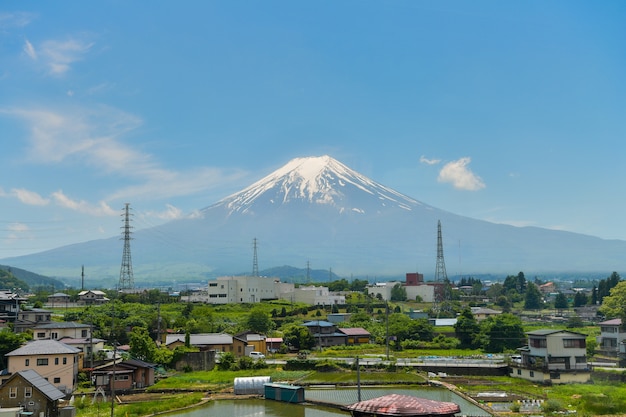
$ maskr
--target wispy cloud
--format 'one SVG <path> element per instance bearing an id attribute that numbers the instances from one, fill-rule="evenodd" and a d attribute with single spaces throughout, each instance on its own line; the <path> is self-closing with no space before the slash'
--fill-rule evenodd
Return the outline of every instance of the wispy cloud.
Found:
<path id="1" fill-rule="evenodd" d="M 39 206 L 45 206 L 49 204 L 50 200 L 41 196 L 38 193 L 24 189 L 12 189 L 10 194 L 16 198 L 21 202 L 26 205 Z"/>
<path id="2" fill-rule="evenodd" d="M 439 159 L 429 159 L 422 155 L 419 160 L 421 164 L 422 163 L 428 165 L 435 165 L 440 163 L 442 161 Z"/>
<path id="3" fill-rule="evenodd" d="M 458 160 L 450 162 L 444 165 L 439 174 L 438 179 L 439 182 L 451 183 L 456 189 L 475 191 L 485 188 L 485 185 L 482 179 L 471 171 L 468 166 L 471 161 L 470 157 L 465 157 Z"/>
<path id="4" fill-rule="evenodd" d="M 164 220 L 172 220 L 182 218 L 183 214 L 182 210 L 170 204 L 166 204 L 166 210 L 160 212 L 152 211 L 148 211 L 144 213 L 145 216 Z"/>
<path id="5" fill-rule="evenodd" d="M 41 56 L 42 61 L 46 67 L 49 74 L 57 76 L 62 75 L 69 71 L 74 63 L 81 60 L 89 51 L 95 43 L 80 39 L 68 39 L 63 41 L 55 40 L 49 40 L 45 41 L 37 48 L 38 52 L 34 57 Z M 30 52 L 35 53 L 35 49 L 31 43 L 26 41 L 25 51 L 33 58 Z"/>
<path id="6" fill-rule="evenodd" d="M 30 41 L 26 40 L 25 41 L 23 49 L 26 54 L 33 60 L 37 60 L 37 54 L 34 47 Z"/>
<path id="7" fill-rule="evenodd" d="M 36 16 L 35 14 L 26 12 L 10 12 L 12 13 L 4 12 L 0 12 L 0 29 L 6 29 L 16 27 L 23 27 L 28 25 Z"/>
<path id="8" fill-rule="evenodd" d="M 96 205 L 94 205 L 82 200 L 74 200 L 70 198 L 61 191 L 57 191 L 52 194 L 52 197 L 57 205 L 69 209 L 82 213 L 97 216 L 110 216 L 119 214 L 119 211 L 112 209 L 106 202 L 102 201 Z"/>
<path id="9" fill-rule="evenodd" d="M 29 126 L 29 144 L 27 156 L 32 163 L 48 165 L 63 165 L 67 168 L 73 166 L 82 170 L 82 175 L 113 175 L 126 179 L 124 187 L 100 197 L 100 202 L 92 203 L 67 195 L 61 191 L 52 192 L 49 199 L 39 196 L 39 199 L 23 190 L 20 200 L 24 202 L 52 202 L 61 207 L 98 216 L 120 214 L 109 207 L 120 201 L 134 200 L 156 201 L 179 196 L 189 195 L 217 188 L 243 177 L 246 173 L 239 171 L 225 172 L 219 169 L 204 167 L 191 168 L 181 171 L 166 169 L 150 154 L 131 146 L 123 141 L 123 137 L 142 126 L 142 120 L 137 117 L 110 107 L 101 106 L 88 109 L 71 108 L 67 110 L 35 109 L 0 109 L 0 113 L 20 118 Z M 164 212 L 151 212 L 147 214 L 158 218 L 174 218 L 182 215 L 173 205 Z"/>

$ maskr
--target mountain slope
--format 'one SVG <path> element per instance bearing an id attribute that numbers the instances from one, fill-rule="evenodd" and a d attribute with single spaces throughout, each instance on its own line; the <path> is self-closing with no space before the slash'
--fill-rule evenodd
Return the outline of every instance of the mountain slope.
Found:
<path id="1" fill-rule="evenodd" d="M 144 280 L 206 277 L 252 270 L 252 238 L 258 238 L 258 258 L 261 269 L 278 265 L 304 266 L 308 263 L 315 269 L 330 269 L 343 276 L 356 275 L 363 277 L 401 276 L 406 272 L 420 271 L 432 279 L 436 263 L 437 221 L 441 221 L 445 255 L 448 274 L 509 273 L 539 273 L 573 271 L 617 271 L 626 269 L 626 242 L 604 240 L 580 234 L 529 227 L 520 228 L 468 218 L 435 208 L 383 186 L 327 156 L 310 158 L 298 158 L 241 191 L 225 198 L 189 217 L 135 232 L 131 247 L 136 283 Z M 13 265 L 54 276 L 76 276 L 75 262 L 85 265 L 88 275 L 113 282 L 119 277 L 122 247 L 118 236 L 69 246 L 4 261 Z"/>

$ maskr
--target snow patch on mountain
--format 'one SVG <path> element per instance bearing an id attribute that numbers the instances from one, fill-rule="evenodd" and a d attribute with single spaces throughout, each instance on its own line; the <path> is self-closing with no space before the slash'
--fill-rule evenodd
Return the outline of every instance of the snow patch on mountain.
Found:
<path id="1" fill-rule="evenodd" d="M 387 209 L 395 207 L 410 211 L 415 206 L 423 204 L 374 181 L 349 168 L 332 157 L 326 155 L 318 157 L 297 158 L 241 191 L 225 198 L 209 208 L 224 207 L 231 213 L 236 212 L 243 213 L 254 212 L 255 203 L 286 204 L 304 202 L 335 207 L 341 212 L 365 213 L 374 206 Z M 364 200 L 360 192 L 364 192 L 372 198 L 368 202 Z M 359 195 L 356 199 L 351 197 Z"/>

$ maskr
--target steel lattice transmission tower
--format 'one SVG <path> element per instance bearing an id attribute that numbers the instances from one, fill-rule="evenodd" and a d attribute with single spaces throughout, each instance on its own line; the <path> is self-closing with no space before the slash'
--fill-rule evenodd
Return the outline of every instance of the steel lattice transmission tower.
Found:
<path id="1" fill-rule="evenodd" d="M 437 234 L 437 257 L 435 277 L 435 282 L 447 282 L 448 280 L 445 264 L 443 250 L 442 236 L 441 227 L 441 223 L 439 219 L 438 223 Z"/>
<path id="2" fill-rule="evenodd" d="M 131 215 L 130 210 L 130 203 L 125 203 L 124 213 L 122 213 L 124 226 L 123 227 L 122 238 L 124 241 L 123 253 L 119 281 L 119 289 L 130 289 L 134 288 L 134 282 L 132 264 L 130 245 L 132 230 L 131 232 L 132 227 L 130 224 Z"/>
<path id="3" fill-rule="evenodd" d="M 435 294 L 432 310 L 436 312 L 438 318 L 441 310 L 448 310 L 449 306 L 443 301 L 448 301 L 451 299 L 450 288 L 450 284 L 447 275 L 444 258 L 441 227 L 441 223 L 439 219 L 437 230 L 437 257 L 435 277 L 435 282 L 439 284 L 435 289 L 436 293 Z"/>
<path id="4" fill-rule="evenodd" d="M 257 240 L 255 237 L 253 240 L 253 261 L 252 276 L 257 277 L 259 276 L 258 264 L 257 249 Z"/>

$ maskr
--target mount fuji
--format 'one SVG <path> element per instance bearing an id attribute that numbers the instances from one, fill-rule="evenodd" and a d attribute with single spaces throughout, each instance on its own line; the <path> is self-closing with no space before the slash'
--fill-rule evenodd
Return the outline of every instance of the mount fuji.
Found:
<path id="1" fill-rule="evenodd" d="M 329 269 L 342 276 L 377 277 L 401 277 L 407 272 L 422 272 L 427 280 L 433 277 L 437 259 L 437 223 L 441 221 L 443 245 L 449 275 L 536 273 L 541 274 L 568 272 L 593 273 L 626 269 L 626 241 L 601 239 L 591 236 L 534 227 L 516 227 L 469 218 L 438 209 L 386 187 L 356 172 L 329 156 L 296 159 L 246 188 L 188 216 L 153 228 L 138 230 L 133 235 L 132 256 L 135 281 L 196 279 L 228 274 L 251 273 L 253 262 L 253 239 L 257 242 L 258 263 L 270 267 L 285 265 Z M 3 259 L 3 263 L 57 277 L 76 277 L 76 271 L 82 263 L 98 280 L 114 282 L 119 276 L 122 247 L 119 237 L 70 245 L 32 255 Z"/>

